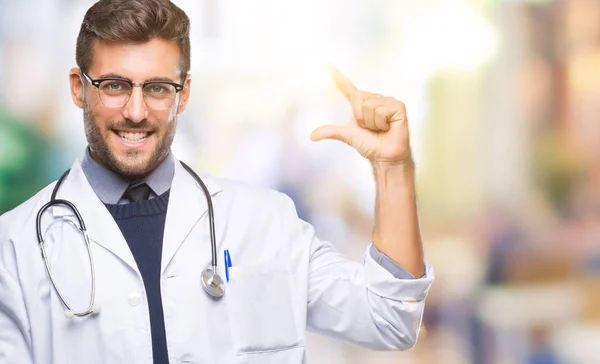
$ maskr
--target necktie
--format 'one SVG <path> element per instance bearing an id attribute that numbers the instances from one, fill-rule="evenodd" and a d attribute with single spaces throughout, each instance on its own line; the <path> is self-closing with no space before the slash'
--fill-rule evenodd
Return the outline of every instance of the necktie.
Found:
<path id="1" fill-rule="evenodd" d="M 151 190 L 149 186 L 145 183 L 133 186 L 131 184 L 127 189 L 123 195 L 123 197 L 131 202 L 136 202 L 142 200 L 148 200 Z"/>

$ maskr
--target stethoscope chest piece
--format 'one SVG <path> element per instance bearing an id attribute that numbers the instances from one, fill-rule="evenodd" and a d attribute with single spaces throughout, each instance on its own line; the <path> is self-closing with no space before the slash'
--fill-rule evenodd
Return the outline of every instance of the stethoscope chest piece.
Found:
<path id="1" fill-rule="evenodd" d="M 208 294 L 213 298 L 218 299 L 223 296 L 225 291 L 223 281 L 219 274 L 214 272 L 213 269 L 207 268 L 202 272 L 201 281 L 203 287 Z"/>

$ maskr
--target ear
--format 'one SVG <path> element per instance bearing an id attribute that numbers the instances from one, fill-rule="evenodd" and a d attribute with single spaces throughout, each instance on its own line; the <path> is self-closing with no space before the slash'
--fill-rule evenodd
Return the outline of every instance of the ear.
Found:
<path id="1" fill-rule="evenodd" d="M 80 72 L 79 68 L 71 68 L 69 76 L 71 95 L 74 103 L 78 108 L 83 108 L 84 102 L 84 86 Z"/>
<path id="2" fill-rule="evenodd" d="M 190 95 L 191 91 L 191 76 L 192 75 L 188 74 L 184 83 L 184 88 L 180 93 L 179 103 L 177 111 L 178 114 L 183 112 L 185 109 L 189 100 Z"/>

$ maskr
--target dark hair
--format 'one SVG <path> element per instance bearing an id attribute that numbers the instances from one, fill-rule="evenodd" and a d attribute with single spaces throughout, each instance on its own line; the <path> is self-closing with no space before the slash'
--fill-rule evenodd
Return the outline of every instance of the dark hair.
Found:
<path id="1" fill-rule="evenodd" d="M 76 60 L 78 67 L 87 72 L 93 63 L 93 54 L 92 50 L 94 43 L 98 40 L 111 43 L 145 43 L 155 38 L 176 42 L 180 51 L 180 68 L 183 75 L 187 74 L 190 68 L 191 53 L 189 36 L 190 28 L 189 18 L 184 11 L 168 0 L 100 0 L 88 9 L 84 17 L 77 40 L 76 49 Z"/>

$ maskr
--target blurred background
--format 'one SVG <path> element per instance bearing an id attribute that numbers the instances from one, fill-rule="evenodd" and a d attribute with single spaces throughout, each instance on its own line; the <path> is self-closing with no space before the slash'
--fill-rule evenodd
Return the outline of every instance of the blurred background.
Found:
<path id="1" fill-rule="evenodd" d="M 359 88 L 393 96 L 407 103 L 413 148 L 417 162 L 420 215 L 428 262 L 435 266 L 437 279 L 430 293 L 418 345 L 407 353 L 379 353 L 361 349 L 311 334 L 308 347 L 309 363 L 600 363 L 600 100 L 600 0 L 309 0 L 295 1 L 257 0 L 174 0 L 192 20 L 192 101 L 180 119 L 173 151 L 200 171 L 284 191 L 294 199 L 300 216 L 314 225 L 320 237 L 329 240 L 353 259 L 360 260 L 369 241 L 373 220 L 374 187 L 369 164 L 350 148 L 336 141 L 310 142 L 310 131 L 323 124 L 348 122 L 351 109 L 326 76 L 322 61 L 335 63 Z M 10 210 L 53 180 L 85 152 L 82 112 L 73 105 L 68 90 L 68 71 L 74 64 L 75 41 L 83 15 L 93 0 L 0 0 L 0 213 Z"/>

